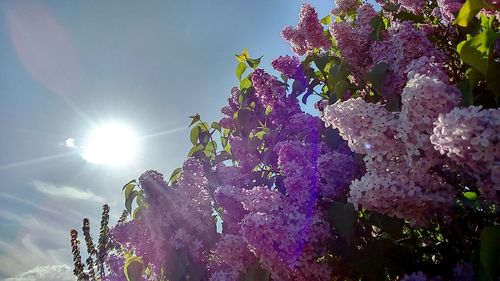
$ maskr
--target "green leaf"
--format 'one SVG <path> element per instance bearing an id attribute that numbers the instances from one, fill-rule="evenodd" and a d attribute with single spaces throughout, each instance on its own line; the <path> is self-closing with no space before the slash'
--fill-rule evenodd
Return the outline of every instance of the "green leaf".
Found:
<path id="1" fill-rule="evenodd" d="M 473 88 L 471 85 L 471 84 L 468 79 L 466 79 L 457 84 L 457 88 L 461 91 L 462 95 L 462 105 L 465 106 L 469 106 L 474 104 L 473 93 Z"/>
<path id="2" fill-rule="evenodd" d="M 136 185 L 137 183 L 135 179 L 132 180 L 127 183 L 122 187 L 122 191 L 124 191 L 128 185 L 132 184 Z"/>
<path id="3" fill-rule="evenodd" d="M 256 69 L 259 65 L 261 61 L 262 56 L 259 58 L 255 59 L 247 58 L 247 60 L 246 61 L 251 68 Z"/>
<path id="4" fill-rule="evenodd" d="M 203 146 L 200 144 L 193 146 L 189 152 L 188 153 L 188 157 L 192 157 L 194 154 L 194 153 L 203 149 Z"/>
<path id="5" fill-rule="evenodd" d="M 342 99 L 345 92 L 346 92 L 350 85 L 346 80 L 340 80 L 335 87 L 334 91 L 338 98 L 338 99 Z"/>
<path id="6" fill-rule="evenodd" d="M 200 116 L 197 112 L 195 115 L 194 115 L 188 117 L 192 119 L 192 120 L 189 126 L 188 127 L 188 128 L 192 126 L 194 124 L 199 121 L 201 117 Z"/>
<path id="7" fill-rule="evenodd" d="M 199 127 L 198 126 L 191 128 L 190 136 L 190 140 L 193 145 L 196 145 L 198 142 L 199 131 Z"/>
<path id="8" fill-rule="evenodd" d="M 135 197 L 139 195 L 139 192 L 135 190 L 133 190 L 126 199 L 125 204 L 126 209 L 130 215 L 131 213 L 132 215 L 132 204 L 135 198 Z"/>
<path id="9" fill-rule="evenodd" d="M 133 189 L 137 186 L 136 185 L 135 183 L 130 183 L 126 185 L 124 190 L 124 194 L 125 198 L 128 198 Z"/>
<path id="10" fill-rule="evenodd" d="M 205 151 L 206 150 L 213 152 L 216 152 L 217 148 L 217 144 L 214 142 L 211 141 L 207 143 L 205 147 Z"/>
<path id="11" fill-rule="evenodd" d="M 133 211 L 132 216 L 132 217 L 135 221 L 135 219 L 139 218 L 140 215 L 142 211 L 143 207 L 138 207 Z"/>
<path id="12" fill-rule="evenodd" d="M 241 81 L 241 77 L 243 73 L 244 73 L 247 68 L 246 64 L 244 62 L 240 62 L 237 67 L 236 70 L 236 75 L 239 81 Z"/>
<path id="13" fill-rule="evenodd" d="M 176 168 L 172 173 L 168 181 L 168 182 L 172 182 L 172 183 L 176 181 L 178 181 L 176 180 L 180 177 L 182 170 L 182 168 Z"/>
<path id="14" fill-rule="evenodd" d="M 500 74 L 500 62 L 490 61 L 488 67 L 488 72 L 486 76 L 486 82 L 487 88 L 497 95 L 498 96 L 500 96 L 500 78 L 499 80 Z"/>
<path id="15" fill-rule="evenodd" d="M 263 269 L 259 263 L 260 262 L 256 262 L 247 272 L 243 277 L 238 280 L 243 281 L 257 281 L 255 280 L 262 281 L 268 281 L 270 278 L 270 274 L 267 270 Z"/>
<path id="16" fill-rule="evenodd" d="M 340 234 L 350 243 L 351 236 L 354 232 L 354 225 L 356 214 L 356 212 L 353 205 L 349 203 L 345 203 L 339 202 L 334 201 L 327 210 L 328 219 L 333 225 Z"/>
<path id="17" fill-rule="evenodd" d="M 242 54 L 246 59 L 249 58 L 250 58 L 250 56 L 247 49 L 245 47 L 243 51 L 242 50 Z"/>
<path id="18" fill-rule="evenodd" d="M 127 280 L 128 281 L 142 281 L 142 275 L 144 272 L 144 265 L 142 259 L 139 257 L 134 257 L 127 259 L 123 267 L 125 276 Z"/>
<path id="19" fill-rule="evenodd" d="M 480 254 L 480 259 L 481 267 L 484 269 L 485 277 L 487 277 L 483 280 L 489 280 L 494 281 L 499 277 L 500 263 L 500 226 L 489 226 L 491 227 L 486 227 L 481 231 Z"/>
<path id="20" fill-rule="evenodd" d="M 331 21 L 331 16 L 330 14 L 326 16 L 321 19 L 320 22 L 324 25 L 330 25 Z"/>
<path id="21" fill-rule="evenodd" d="M 324 71 L 326 67 L 330 60 L 328 55 L 315 55 L 313 59 L 314 62 L 317 67 L 320 71 Z"/>
<path id="22" fill-rule="evenodd" d="M 371 26 L 373 27 L 373 31 L 371 35 L 370 34 L 370 39 L 374 41 L 380 41 L 382 38 L 381 33 L 382 35 L 382 30 L 386 29 L 385 28 L 385 24 L 382 15 L 380 15 L 372 18 L 370 21 Z"/>
<path id="23" fill-rule="evenodd" d="M 464 195 L 464 197 L 470 200 L 475 200 L 477 198 L 477 194 L 474 192 L 466 192 L 462 195 Z"/>
<path id="24" fill-rule="evenodd" d="M 464 4 L 462 6 L 458 14 L 458 15 L 453 23 L 463 27 L 466 27 L 468 24 L 477 14 L 482 8 L 488 7 L 487 2 L 486 4 L 484 0 L 466 0 Z"/>
<path id="25" fill-rule="evenodd" d="M 387 70 L 387 65 L 385 62 L 381 62 L 377 64 L 372 68 L 372 69 L 367 75 L 367 79 L 372 85 L 377 94 L 382 95 L 382 89 L 385 82 Z"/>
<path id="26" fill-rule="evenodd" d="M 211 128 L 216 130 L 220 132 L 221 132 L 221 125 L 217 122 L 212 122 L 211 127 Z"/>
<path id="27" fill-rule="evenodd" d="M 483 30 L 475 36 L 471 37 L 464 41 L 458 44 L 457 49 L 460 55 L 460 57 L 464 62 L 477 70 L 485 76 L 487 75 L 489 61 L 490 49 L 494 44 L 497 37 L 497 34 L 493 31 L 489 25 L 485 27 L 483 24 Z"/>
<path id="28" fill-rule="evenodd" d="M 249 87 L 253 85 L 252 84 L 251 80 L 247 77 L 242 80 L 241 80 L 240 84 L 240 88 L 241 90 L 249 88 Z"/>

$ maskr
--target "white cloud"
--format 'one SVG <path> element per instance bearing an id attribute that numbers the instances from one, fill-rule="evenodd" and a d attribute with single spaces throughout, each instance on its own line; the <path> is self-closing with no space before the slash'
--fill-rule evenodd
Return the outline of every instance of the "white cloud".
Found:
<path id="1" fill-rule="evenodd" d="M 75 139 L 71 138 L 69 138 L 65 140 L 65 145 L 70 148 L 76 148 Z"/>
<path id="2" fill-rule="evenodd" d="M 8 278 L 4 281 L 74 281 L 75 277 L 73 275 L 72 270 L 69 265 L 63 264 L 55 265 L 37 266 L 34 268 L 10 278 Z"/>
<path id="3" fill-rule="evenodd" d="M 57 185 L 37 180 L 32 183 L 36 190 L 42 193 L 44 193 L 52 197 L 67 199 L 88 200 L 97 201 L 95 202 L 104 203 L 106 200 L 102 197 L 97 195 L 90 191 L 81 190 L 74 187 L 61 185 Z"/>

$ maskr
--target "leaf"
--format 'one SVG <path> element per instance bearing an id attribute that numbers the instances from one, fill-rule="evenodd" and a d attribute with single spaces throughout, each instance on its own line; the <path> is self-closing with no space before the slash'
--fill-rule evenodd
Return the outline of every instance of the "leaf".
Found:
<path id="1" fill-rule="evenodd" d="M 133 189 L 137 186 L 136 185 L 135 183 L 130 183 L 126 185 L 124 190 L 124 194 L 125 198 L 128 198 Z"/>
<path id="2" fill-rule="evenodd" d="M 192 120 L 189 126 L 188 127 L 188 128 L 192 126 L 195 123 L 199 121 L 201 117 L 200 116 L 197 112 L 195 115 L 190 116 L 188 117 L 192 119 Z"/>
<path id="3" fill-rule="evenodd" d="M 216 130 L 220 132 L 221 132 L 221 125 L 217 122 L 212 122 L 211 127 L 211 128 Z"/>
<path id="4" fill-rule="evenodd" d="M 320 22 L 324 25 L 329 25 L 331 22 L 331 16 L 330 14 L 326 16 L 321 19 Z"/>
<path id="5" fill-rule="evenodd" d="M 246 64 L 244 62 L 240 62 L 237 67 L 236 70 L 236 75 L 239 81 L 241 81 L 241 77 L 243 73 L 244 73 L 247 68 Z"/>
<path id="6" fill-rule="evenodd" d="M 132 204 L 135 198 L 135 197 L 139 195 L 139 192 L 135 190 L 133 190 L 126 199 L 125 204 L 126 209 L 130 215 L 132 212 Z"/>
<path id="7" fill-rule="evenodd" d="M 249 58 L 250 58 L 250 56 L 247 49 L 245 47 L 242 52 L 242 55 L 244 55 L 246 59 Z"/>
<path id="8" fill-rule="evenodd" d="M 251 80 L 247 77 L 243 79 L 240 83 L 240 88 L 241 90 L 249 88 L 249 87 L 253 85 L 252 84 Z"/>
<path id="9" fill-rule="evenodd" d="M 466 192 L 462 195 L 464 195 L 464 197 L 470 200 L 475 200 L 477 198 L 477 194 L 474 192 Z"/>
<path id="10" fill-rule="evenodd" d="M 182 168 L 176 168 L 172 173 L 168 181 L 169 182 L 173 182 L 178 181 L 176 180 L 180 177 L 182 170 Z"/>
<path id="11" fill-rule="evenodd" d="M 194 154 L 195 153 L 198 151 L 202 150 L 203 148 L 204 147 L 200 144 L 193 146 L 189 152 L 188 153 L 188 157 L 192 157 Z"/>
<path id="12" fill-rule="evenodd" d="M 487 88 L 490 90 L 498 96 L 500 96 L 500 78 L 499 80 L 500 74 L 500 62 L 492 61 L 491 60 L 488 66 L 488 72 L 486 76 L 486 80 Z"/>
<path id="13" fill-rule="evenodd" d="M 326 67 L 327 64 L 329 63 L 330 59 L 328 55 L 315 55 L 313 59 L 313 60 L 315 64 L 318 68 L 320 71 L 324 71 Z"/>
<path id="14" fill-rule="evenodd" d="M 142 207 L 138 207 L 133 211 L 132 216 L 132 217 L 135 221 L 135 219 L 139 218 L 140 215 L 142 211 Z"/>
<path id="15" fill-rule="evenodd" d="M 490 26 L 483 26 L 483 31 L 472 37 L 470 37 L 466 40 L 458 44 L 457 49 L 460 55 L 460 57 L 464 62 L 477 70 L 485 76 L 487 76 L 489 60 L 490 49 L 494 44 L 497 37 L 497 34 L 492 30 Z"/>
<path id="16" fill-rule="evenodd" d="M 130 184 L 136 184 L 137 183 L 135 179 L 132 180 L 127 183 L 122 187 L 122 191 L 124 191 L 126 187 Z"/>
<path id="17" fill-rule="evenodd" d="M 207 143 L 205 147 L 205 150 L 213 152 L 216 152 L 217 148 L 217 144 L 214 142 L 211 141 Z"/>
<path id="18" fill-rule="evenodd" d="M 377 94 L 382 95 L 382 89 L 385 82 L 387 70 L 387 65 L 385 62 L 381 62 L 377 64 L 372 68 L 372 69 L 367 75 L 367 79 L 372 85 Z"/>
<path id="19" fill-rule="evenodd" d="M 373 31 L 371 35 L 370 34 L 370 39 L 374 41 L 380 41 L 382 38 L 381 33 L 382 35 L 382 30 L 386 29 L 385 28 L 385 24 L 383 20 L 383 16 L 381 15 L 373 17 L 370 21 L 370 25 L 373 27 Z"/>
<path id="20" fill-rule="evenodd" d="M 259 58 L 255 59 L 247 58 L 247 60 L 246 61 L 251 68 L 256 69 L 259 65 L 261 61 L 262 56 Z"/>
<path id="21" fill-rule="evenodd" d="M 456 24 L 463 27 L 466 27 L 470 21 L 474 18 L 481 9 L 490 6 L 483 0 L 466 0 L 464 4 L 462 6 L 453 24 Z"/>
<path id="22" fill-rule="evenodd" d="M 270 273 L 266 270 L 262 268 L 259 262 L 256 262 L 247 272 L 241 279 L 240 277 L 240 281 L 257 281 L 255 280 L 262 281 L 268 281 L 270 278 Z"/>
<path id="23" fill-rule="evenodd" d="M 199 127 L 198 126 L 191 128 L 190 136 L 190 140 L 193 145 L 196 145 L 198 142 L 199 131 Z"/>
<path id="24" fill-rule="evenodd" d="M 465 106 L 469 106 L 474 104 L 473 93 L 473 89 L 468 79 L 466 79 L 457 84 L 457 88 L 461 91 L 462 95 L 462 105 Z"/>
<path id="25" fill-rule="evenodd" d="M 335 93 L 339 99 L 342 99 L 344 96 L 344 94 L 349 88 L 350 83 L 345 80 L 340 80 L 335 87 Z"/>
<path id="26" fill-rule="evenodd" d="M 125 263 L 123 268 L 125 276 L 127 280 L 128 281 L 142 281 L 142 275 L 144 272 L 144 265 L 142 259 L 139 257 L 133 257 L 128 259 L 127 259 Z"/>
<path id="27" fill-rule="evenodd" d="M 426 19 L 422 16 L 417 15 L 413 13 L 403 11 L 398 13 L 394 17 L 403 21 L 409 21 L 407 20 L 417 23 L 423 23 L 425 20 Z"/>
<path id="28" fill-rule="evenodd" d="M 480 262 L 485 271 L 486 275 L 491 279 L 486 280 L 497 280 L 499 272 L 500 266 L 500 226 L 491 226 L 489 227 L 485 227 L 481 232 L 480 255 Z"/>
<path id="29" fill-rule="evenodd" d="M 354 232 L 354 225 L 356 214 L 356 212 L 353 205 L 349 203 L 345 203 L 339 202 L 334 201 L 327 210 L 328 219 L 334 226 L 339 233 L 350 243 L 351 236 Z"/>

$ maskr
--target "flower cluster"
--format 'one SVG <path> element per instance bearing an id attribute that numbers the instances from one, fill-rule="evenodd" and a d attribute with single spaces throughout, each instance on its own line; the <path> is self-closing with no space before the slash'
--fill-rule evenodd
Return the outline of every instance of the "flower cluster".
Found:
<path id="1" fill-rule="evenodd" d="M 392 113 L 386 110 L 382 104 L 367 103 L 361 98 L 351 99 L 328 106 L 324 109 L 323 118 L 325 125 L 339 129 L 340 135 L 346 140 L 353 151 L 365 155 L 366 174 L 351 184 L 349 201 L 356 206 L 360 205 L 367 209 L 406 219 L 413 225 L 422 225 L 427 223 L 437 214 L 442 216 L 450 211 L 454 191 L 441 176 L 430 170 L 443 161 L 434 149 L 429 139 L 433 129 L 433 123 L 439 115 L 450 112 L 459 103 L 458 89 L 444 82 L 424 75 L 416 74 L 407 84 L 402 93 L 402 110 L 398 113 Z"/>
<path id="2" fill-rule="evenodd" d="M 319 21 L 318 16 L 315 10 L 311 5 L 303 4 L 300 10 L 300 17 L 299 22 L 296 28 L 290 26 L 283 29 L 282 34 L 283 38 L 291 43 L 292 49 L 297 55 L 302 55 L 316 48 L 329 48 L 331 44 L 328 38 L 324 34 L 322 25 Z"/>
<path id="3" fill-rule="evenodd" d="M 447 114 L 440 114 L 434 125 L 433 133 L 430 140 L 434 146 L 441 154 L 445 154 L 458 164 L 463 166 L 470 170 L 476 177 L 480 181 L 479 185 L 485 197 L 496 202 L 500 202 L 500 113 L 500 109 L 483 109 L 480 107 L 472 106 L 467 108 L 456 108 Z"/>

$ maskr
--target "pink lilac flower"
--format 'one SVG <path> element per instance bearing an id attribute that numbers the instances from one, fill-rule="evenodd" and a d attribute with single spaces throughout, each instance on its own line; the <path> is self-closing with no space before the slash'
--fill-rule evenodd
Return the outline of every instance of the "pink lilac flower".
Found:
<path id="1" fill-rule="evenodd" d="M 457 88 L 448 84 L 447 80 L 441 81 L 433 77 L 429 77 L 424 75 L 416 74 L 407 82 L 402 94 L 402 108 L 399 117 L 399 125 L 397 137 L 401 139 L 406 149 L 406 160 L 410 165 L 413 158 L 419 159 L 423 155 L 430 160 L 434 156 L 435 152 L 433 146 L 430 142 L 430 136 L 433 132 L 433 124 L 437 119 L 440 114 L 445 114 L 449 112 L 459 104 L 461 95 Z"/>
<path id="2" fill-rule="evenodd" d="M 328 38 L 324 34 L 322 25 L 319 21 L 318 16 L 314 8 L 308 4 L 303 4 L 300 9 L 299 22 L 296 28 L 290 26 L 283 29 L 282 34 L 283 38 L 291 43 L 293 52 L 300 56 L 316 48 L 324 48 L 326 49 L 330 48 L 331 44 Z"/>
<path id="3" fill-rule="evenodd" d="M 345 194 L 351 182 L 354 178 L 356 174 L 356 164 L 352 155 L 353 154 L 343 153 L 335 150 L 320 155 L 317 160 L 318 170 L 320 175 L 319 186 L 319 193 L 326 197 L 335 198 L 342 198 Z"/>
<path id="4" fill-rule="evenodd" d="M 357 98 L 342 102 L 338 102 L 325 108 L 322 118 L 326 126 L 331 126 L 338 129 L 341 136 L 348 141 L 349 147 L 355 152 L 363 154 L 378 152 L 383 152 L 391 150 L 396 146 L 395 133 L 397 123 L 394 114 L 386 110 L 383 105 L 365 102 L 362 98 Z"/>
<path id="5" fill-rule="evenodd" d="M 387 75 L 383 92 L 384 96 L 400 95 L 407 80 L 404 70 L 413 60 L 419 58 L 424 54 L 429 57 L 434 57 L 436 62 L 441 62 L 445 60 L 443 52 L 435 48 L 433 44 L 426 38 L 425 32 L 414 27 L 410 21 L 400 22 L 394 22 L 389 29 L 383 41 L 377 41 L 372 44 L 370 50 L 374 65 L 384 61 L 387 65 Z"/>
<path id="6" fill-rule="evenodd" d="M 394 161 L 391 165 L 387 165 L 385 169 L 370 170 L 361 178 L 352 182 L 350 188 L 350 196 L 347 200 L 355 205 L 356 209 L 360 205 L 364 208 L 408 220 L 413 226 L 421 226 L 425 224 L 437 215 L 441 217 L 445 216 L 451 210 L 453 194 L 451 187 L 439 176 L 420 169 L 411 169 L 403 163 L 399 163 Z"/>
<path id="7" fill-rule="evenodd" d="M 176 187 L 164 187 L 160 193 L 153 187 L 158 184 L 163 186 L 163 176 L 157 172 L 147 171 L 140 179 L 140 187 L 145 190 L 147 206 L 141 212 L 138 218 L 128 222 L 116 225 L 111 231 L 112 238 L 127 249 L 134 250 L 135 254 L 143 258 L 145 263 L 155 265 L 154 269 L 158 275 L 160 269 L 176 255 L 176 250 L 186 251 L 194 261 L 203 264 L 207 262 L 208 253 L 216 238 L 214 230 L 215 224 L 212 214 L 211 200 L 207 190 L 207 180 L 204 173 L 203 167 L 199 161 L 191 158 L 184 163 L 181 176 Z M 157 196 L 151 198 L 151 193 Z"/>
<path id="8" fill-rule="evenodd" d="M 433 134 L 431 135 L 430 140 L 436 150 L 452 159 L 458 164 L 471 170 L 478 180 L 480 189 L 486 198 L 493 201 L 500 202 L 499 162 L 500 158 L 500 109 L 483 109 L 477 106 L 471 106 L 467 108 L 457 108 L 446 114 L 440 114 L 438 119 L 434 124 Z"/>
<path id="9" fill-rule="evenodd" d="M 286 56 L 280 56 L 272 61 L 271 65 L 272 65 L 274 69 L 291 78 L 294 79 L 305 82 L 305 73 L 300 60 L 298 57 L 285 55 Z"/>
<path id="10" fill-rule="evenodd" d="M 456 15 L 459 11 L 464 2 L 463 0 L 438 0 L 437 3 L 443 18 L 446 22 L 450 22 L 454 20 Z"/>
<path id="11" fill-rule="evenodd" d="M 422 14 L 425 6 L 426 5 L 426 1 L 424 0 L 399 0 L 398 2 L 401 6 L 403 8 L 413 13 L 418 14 Z"/>
<path id="12" fill-rule="evenodd" d="M 411 79 L 417 74 L 424 75 L 435 78 L 445 83 L 449 83 L 449 77 L 445 71 L 445 65 L 441 62 L 437 62 L 435 57 L 422 56 L 410 62 L 410 63 L 406 68 L 404 72 L 407 73 L 407 78 Z"/>
<path id="13" fill-rule="evenodd" d="M 224 234 L 220 240 L 217 243 L 215 247 L 214 254 L 216 258 L 220 263 L 224 263 L 233 270 L 237 272 L 244 273 L 256 262 L 256 258 L 254 254 L 249 250 L 247 242 L 239 235 L 233 234 Z"/>
<path id="14" fill-rule="evenodd" d="M 221 270 L 215 272 L 210 276 L 209 281 L 238 281 L 239 274 L 237 271 L 227 270 Z"/>
<path id="15" fill-rule="evenodd" d="M 346 14 L 351 11 L 353 11 L 359 6 L 359 2 L 355 0 L 335 0 L 335 5 L 336 7 L 332 10 L 332 14 L 337 16 L 341 15 Z"/>
<path id="16" fill-rule="evenodd" d="M 370 22 L 375 15 L 378 15 L 371 4 L 365 3 L 358 8 L 356 21 L 352 24 L 345 21 L 341 22 L 334 22 L 330 25 L 329 30 L 336 42 L 342 56 L 349 64 L 358 75 L 362 75 L 366 73 L 367 69 L 371 64 L 371 58 L 369 52 L 371 44 L 370 36 L 373 31 L 373 28 Z"/>

